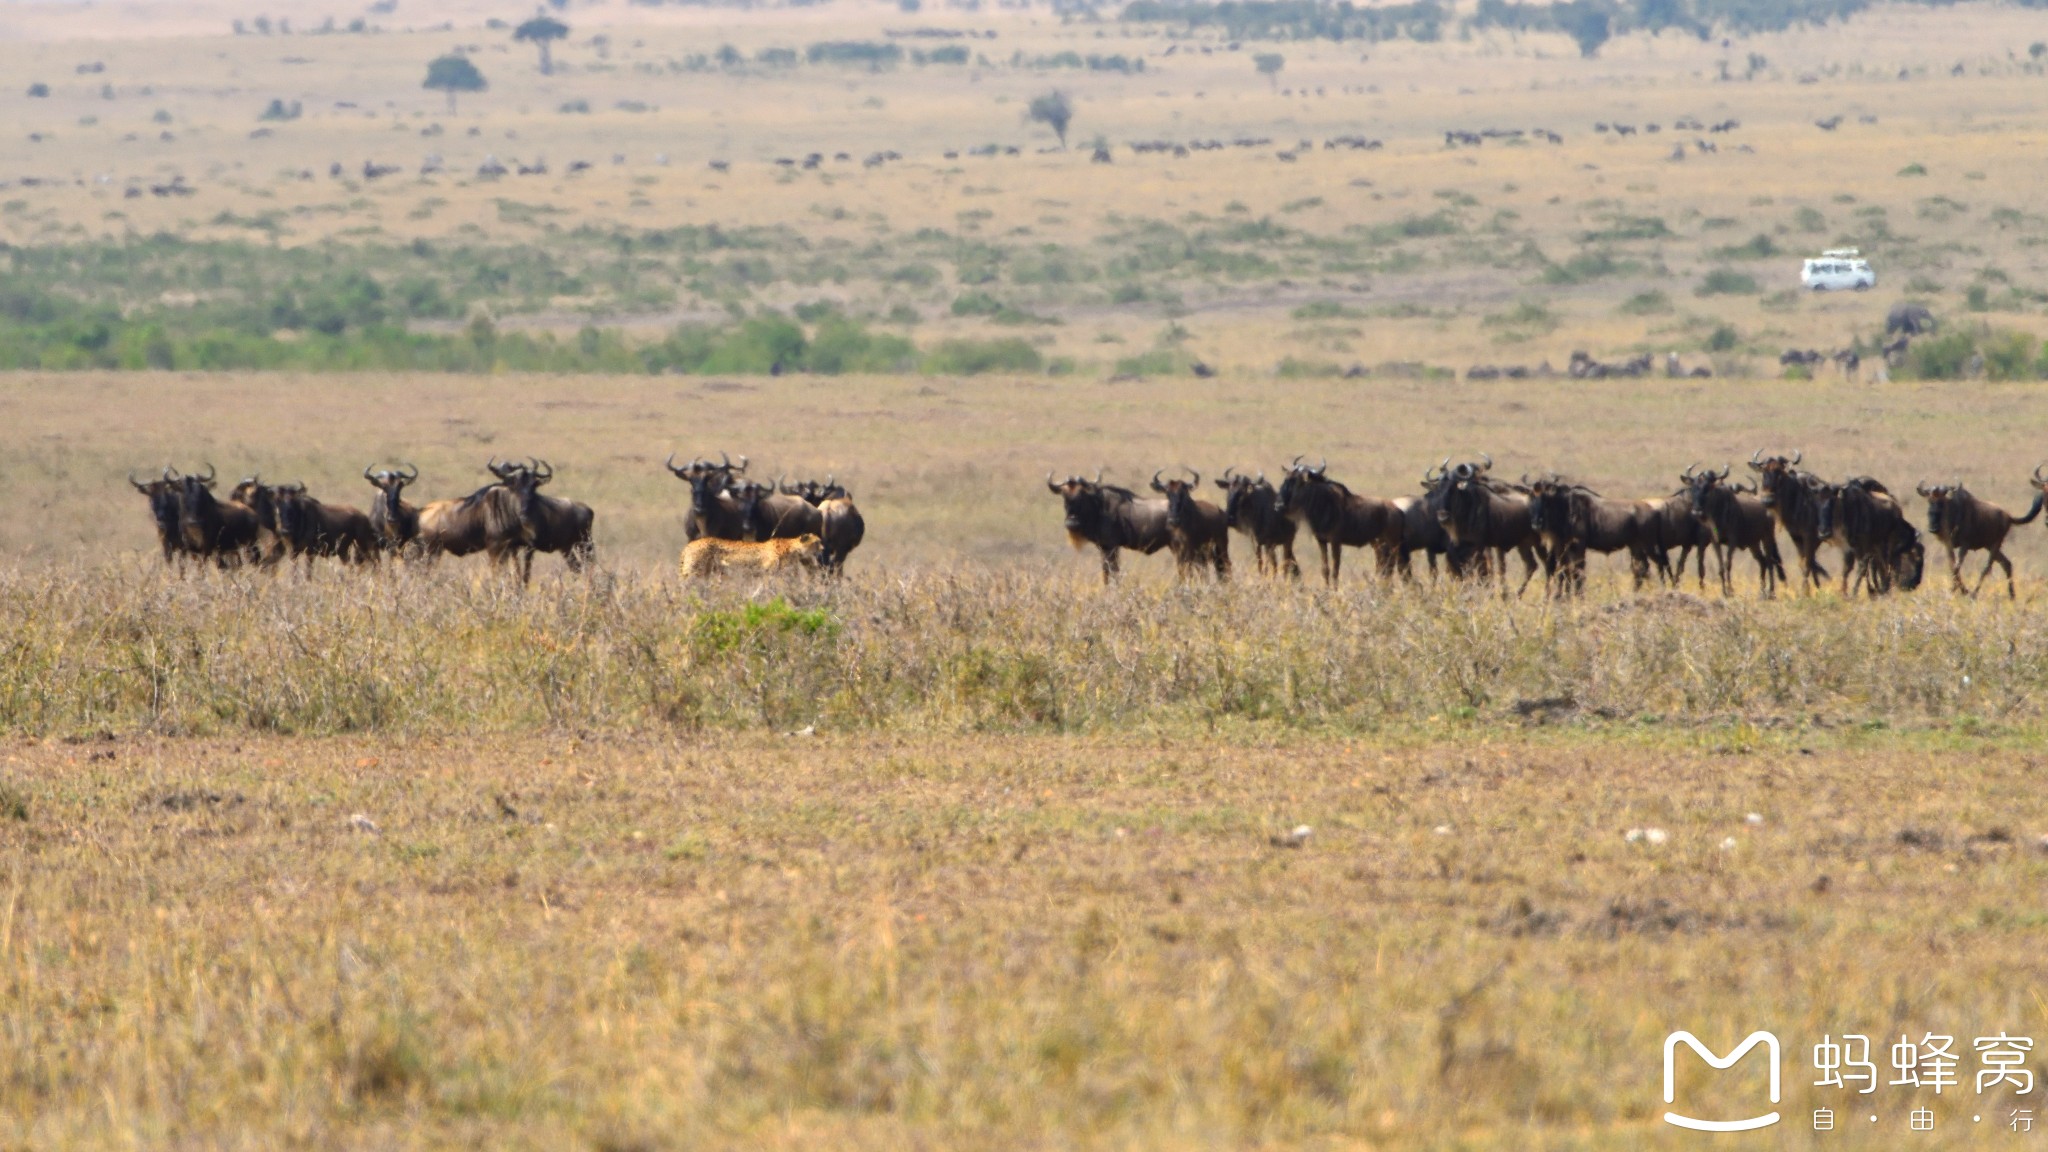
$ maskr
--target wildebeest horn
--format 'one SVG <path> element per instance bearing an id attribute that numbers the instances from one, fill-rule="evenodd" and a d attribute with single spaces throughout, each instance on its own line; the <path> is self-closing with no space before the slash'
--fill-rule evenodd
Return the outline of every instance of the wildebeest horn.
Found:
<path id="1" fill-rule="evenodd" d="M 679 469 L 673 463 L 674 454 L 671 452 L 665 461 L 665 467 L 678 477 L 685 476 L 690 469 Z"/>
<path id="2" fill-rule="evenodd" d="M 372 474 L 371 466 L 366 466 L 363 472 L 363 478 L 371 483 L 376 484 L 377 480 Z"/>
<path id="3" fill-rule="evenodd" d="M 139 491 L 147 492 L 147 488 L 135 479 L 135 475 L 132 469 L 128 474 L 128 482 Z"/>
<path id="4" fill-rule="evenodd" d="M 1266 482 L 1263 470 L 1258 473 L 1255 483 L 1262 484 Z"/>
<path id="5" fill-rule="evenodd" d="M 1150 486 L 1154 491 L 1165 491 L 1160 479 L 1160 475 L 1163 470 L 1156 470 L 1154 476 L 1151 481 Z"/>
<path id="6" fill-rule="evenodd" d="M 1493 464 L 1489 454 L 1482 452 L 1482 457 L 1483 463 L 1476 471 L 1490 471 Z"/>
<path id="7" fill-rule="evenodd" d="M 1691 483 L 1695 476 L 1696 471 L 1698 467 L 1698 461 L 1691 465 L 1679 475 L 1682 483 Z"/>
<path id="8" fill-rule="evenodd" d="M 1924 480 L 1916 484 L 1916 493 L 1923 497 L 1929 497 L 1928 485 Z"/>
<path id="9" fill-rule="evenodd" d="M 1053 473 L 1049 470 L 1046 474 L 1045 479 L 1046 485 L 1049 491 L 1056 493 L 1060 492 L 1060 486 L 1053 481 Z"/>
<path id="10" fill-rule="evenodd" d="M 1316 476 L 1321 477 L 1325 475 L 1327 470 L 1327 458 L 1323 457 L 1316 468 L 1312 470 Z"/>
<path id="11" fill-rule="evenodd" d="M 1803 450 L 1799 450 L 1795 449 L 1794 455 L 1789 462 L 1791 466 L 1797 466 L 1803 458 Z"/>
<path id="12" fill-rule="evenodd" d="M 207 472 L 205 476 L 200 478 L 202 483 L 211 484 L 217 479 L 217 469 L 208 461 L 206 465 Z"/>
<path id="13" fill-rule="evenodd" d="M 2044 478 L 2044 470 L 2048 470 L 2048 463 L 2044 463 L 2043 465 L 2037 466 L 2032 475 L 2032 481 L 2037 487 L 2048 482 L 2048 478 Z"/>
<path id="14" fill-rule="evenodd" d="M 174 467 L 167 463 L 162 473 L 162 479 L 169 481 L 183 478 L 176 471 Z"/>
<path id="15" fill-rule="evenodd" d="M 1098 467 L 1098 469 L 1094 479 L 1094 483 L 1099 486 L 1102 482 L 1104 471 L 1104 467 Z"/>
<path id="16" fill-rule="evenodd" d="M 1759 448 L 1748 462 L 1752 468 L 1760 468 L 1763 462 L 1762 457 L 1763 449 Z"/>
<path id="17" fill-rule="evenodd" d="M 1201 479 L 1199 472 L 1187 466 L 1183 466 L 1185 470 L 1189 472 L 1192 485 L 1198 487 L 1200 483 Z"/>
<path id="18" fill-rule="evenodd" d="M 401 476 L 408 484 L 417 481 L 419 474 L 417 467 L 410 462 L 407 462 L 401 466 L 406 470 Z"/>
<path id="19" fill-rule="evenodd" d="M 1291 471 L 1299 467 L 1303 458 L 1303 455 L 1298 455 L 1290 462 L 1289 469 Z"/>
<path id="20" fill-rule="evenodd" d="M 1732 462 L 1724 462 L 1724 468 L 1719 475 L 1719 479 L 1726 480 L 1732 470 Z"/>

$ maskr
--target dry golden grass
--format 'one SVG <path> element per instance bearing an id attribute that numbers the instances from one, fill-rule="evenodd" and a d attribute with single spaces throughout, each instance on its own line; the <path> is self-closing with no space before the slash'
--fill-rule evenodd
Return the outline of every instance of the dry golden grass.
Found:
<path id="1" fill-rule="evenodd" d="M 0 1139 L 27 1146 L 334 1147 L 1289 1147 L 1638 1148 L 1694 1146 L 1656 1119 L 1659 1044 L 1670 1027 L 1690 1027 L 1717 1045 L 1758 1026 L 1786 1038 L 1786 1144 L 1829 1094 L 1806 1086 L 1804 1043 L 1851 1031 L 2040 1034 L 2042 958 L 2014 896 L 2040 883 L 2038 759 L 2026 750 L 1772 746 L 1747 755 L 1497 737 L 1386 749 L 1316 741 L 1230 747 L 1176 741 L 778 738 L 596 741 L 562 736 L 501 741 L 129 741 L 7 748 L 0 775 L 21 816 L 2 821 Z M 1977 1098 L 1879 1089 L 1880 1125 L 1842 1124 L 1841 1147 L 1899 1147 L 1908 1106 L 1932 1105 L 1952 1147 Z M 1688 1081 L 1688 1099 L 1734 1109 L 1757 1086 Z M 1661 847 L 1624 840 L 1636 826 L 1667 830 Z M 1300 823 L 1313 829 L 1298 849 L 1270 842 Z"/>

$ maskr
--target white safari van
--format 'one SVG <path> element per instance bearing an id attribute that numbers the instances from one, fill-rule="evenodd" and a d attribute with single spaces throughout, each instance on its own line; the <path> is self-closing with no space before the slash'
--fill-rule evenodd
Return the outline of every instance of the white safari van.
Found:
<path id="1" fill-rule="evenodd" d="M 1820 257 L 1805 259 L 1801 275 L 1801 284 L 1814 291 L 1848 290 L 1863 291 L 1875 286 L 1875 275 L 1868 262 L 1861 257 L 1856 248 L 1826 250 Z"/>

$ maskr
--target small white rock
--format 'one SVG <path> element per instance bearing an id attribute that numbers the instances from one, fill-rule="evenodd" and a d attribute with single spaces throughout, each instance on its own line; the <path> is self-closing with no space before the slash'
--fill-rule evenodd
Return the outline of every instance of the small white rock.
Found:
<path id="1" fill-rule="evenodd" d="M 813 737 L 816 733 L 815 725 L 809 725 L 799 730 L 792 732 L 791 735 L 797 737 Z"/>
<path id="2" fill-rule="evenodd" d="M 381 828 L 363 813 L 355 813 L 350 816 L 349 823 L 355 830 L 375 835 L 381 834 Z"/>
<path id="3" fill-rule="evenodd" d="M 1662 828 L 1645 828 L 1644 835 L 1646 842 L 1652 845 L 1663 845 L 1668 839 L 1668 833 Z"/>
<path id="4" fill-rule="evenodd" d="M 1745 818 L 1745 823 L 1752 826 L 1761 826 L 1764 822 L 1764 818 L 1760 813 L 1754 812 L 1749 812 Z"/>
<path id="5" fill-rule="evenodd" d="M 1436 826 L 1433 830 L 1435 835 L 1443 836 L 1447 836 L 1451 834 L 1453 830 L 1451 825 L 1446 824 Z"/>
<path id="6" fill-rule="evenodd" d="M 1725 837 L 1720 846 L 1723 851 L 1732 851 L 1738 847 L 1738 843 L 1734 837 Z"/>

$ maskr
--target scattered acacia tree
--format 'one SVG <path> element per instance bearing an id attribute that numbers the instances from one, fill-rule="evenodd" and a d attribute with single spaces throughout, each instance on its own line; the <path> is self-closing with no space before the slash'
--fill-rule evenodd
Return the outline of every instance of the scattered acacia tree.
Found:
<path id="1" fill-rule="evenodd" d="M 1584 58 L 1593 58 L 1612 33 L 1612 12 L 1599 0 L 1566 0 L 1552 6 L 1553 16 L 1560 28 L 1575 41 Z"/>
<path id="2" fill-rule="evenodd" d="M 1269 80 L 1269 85 L 1277 91 L 1277 78 L 1284 66 L 1284 56 L 1276 53 L 1263 53 L 1254 56 L 1254 64 L 1259 74 L 1266 76 Z"/>
<path id="3" fill-rule="evenodd" d="M 447 93 L 450 114 L 456 113 L 458 92 L 483 92 L 488 86 L 486 79 L 469 58 L 459 53 L 449 53 L 430 62 L 423 88 Z"/>
<path id="4" fill-rule="evenodd" d="M 28 86 L 27 95 L 31 98 L 47 98 L 50 94 L 50 87 L 44 82 L 35 82 Z"/>
<path id="5" fill-rule="evenodd" d="M 1067 96 L 1056 90 L 1034 98 L 1029 105 L 1027 114 L 1030 121 L 1044 124 L 1055 132 L 1062 148 L 1066 148 L 1066 137 L 1073 113 Z"/>
<path id="6" fill-rule="evenodd" d="M 538 49 L 540 69 L 543 75 L 552 75 L 551 45 L 554 41 L 566 38 L 570 28 L 542 11 L 520 24 L 514 31 L 514 41 L 533 43 Z"/>

